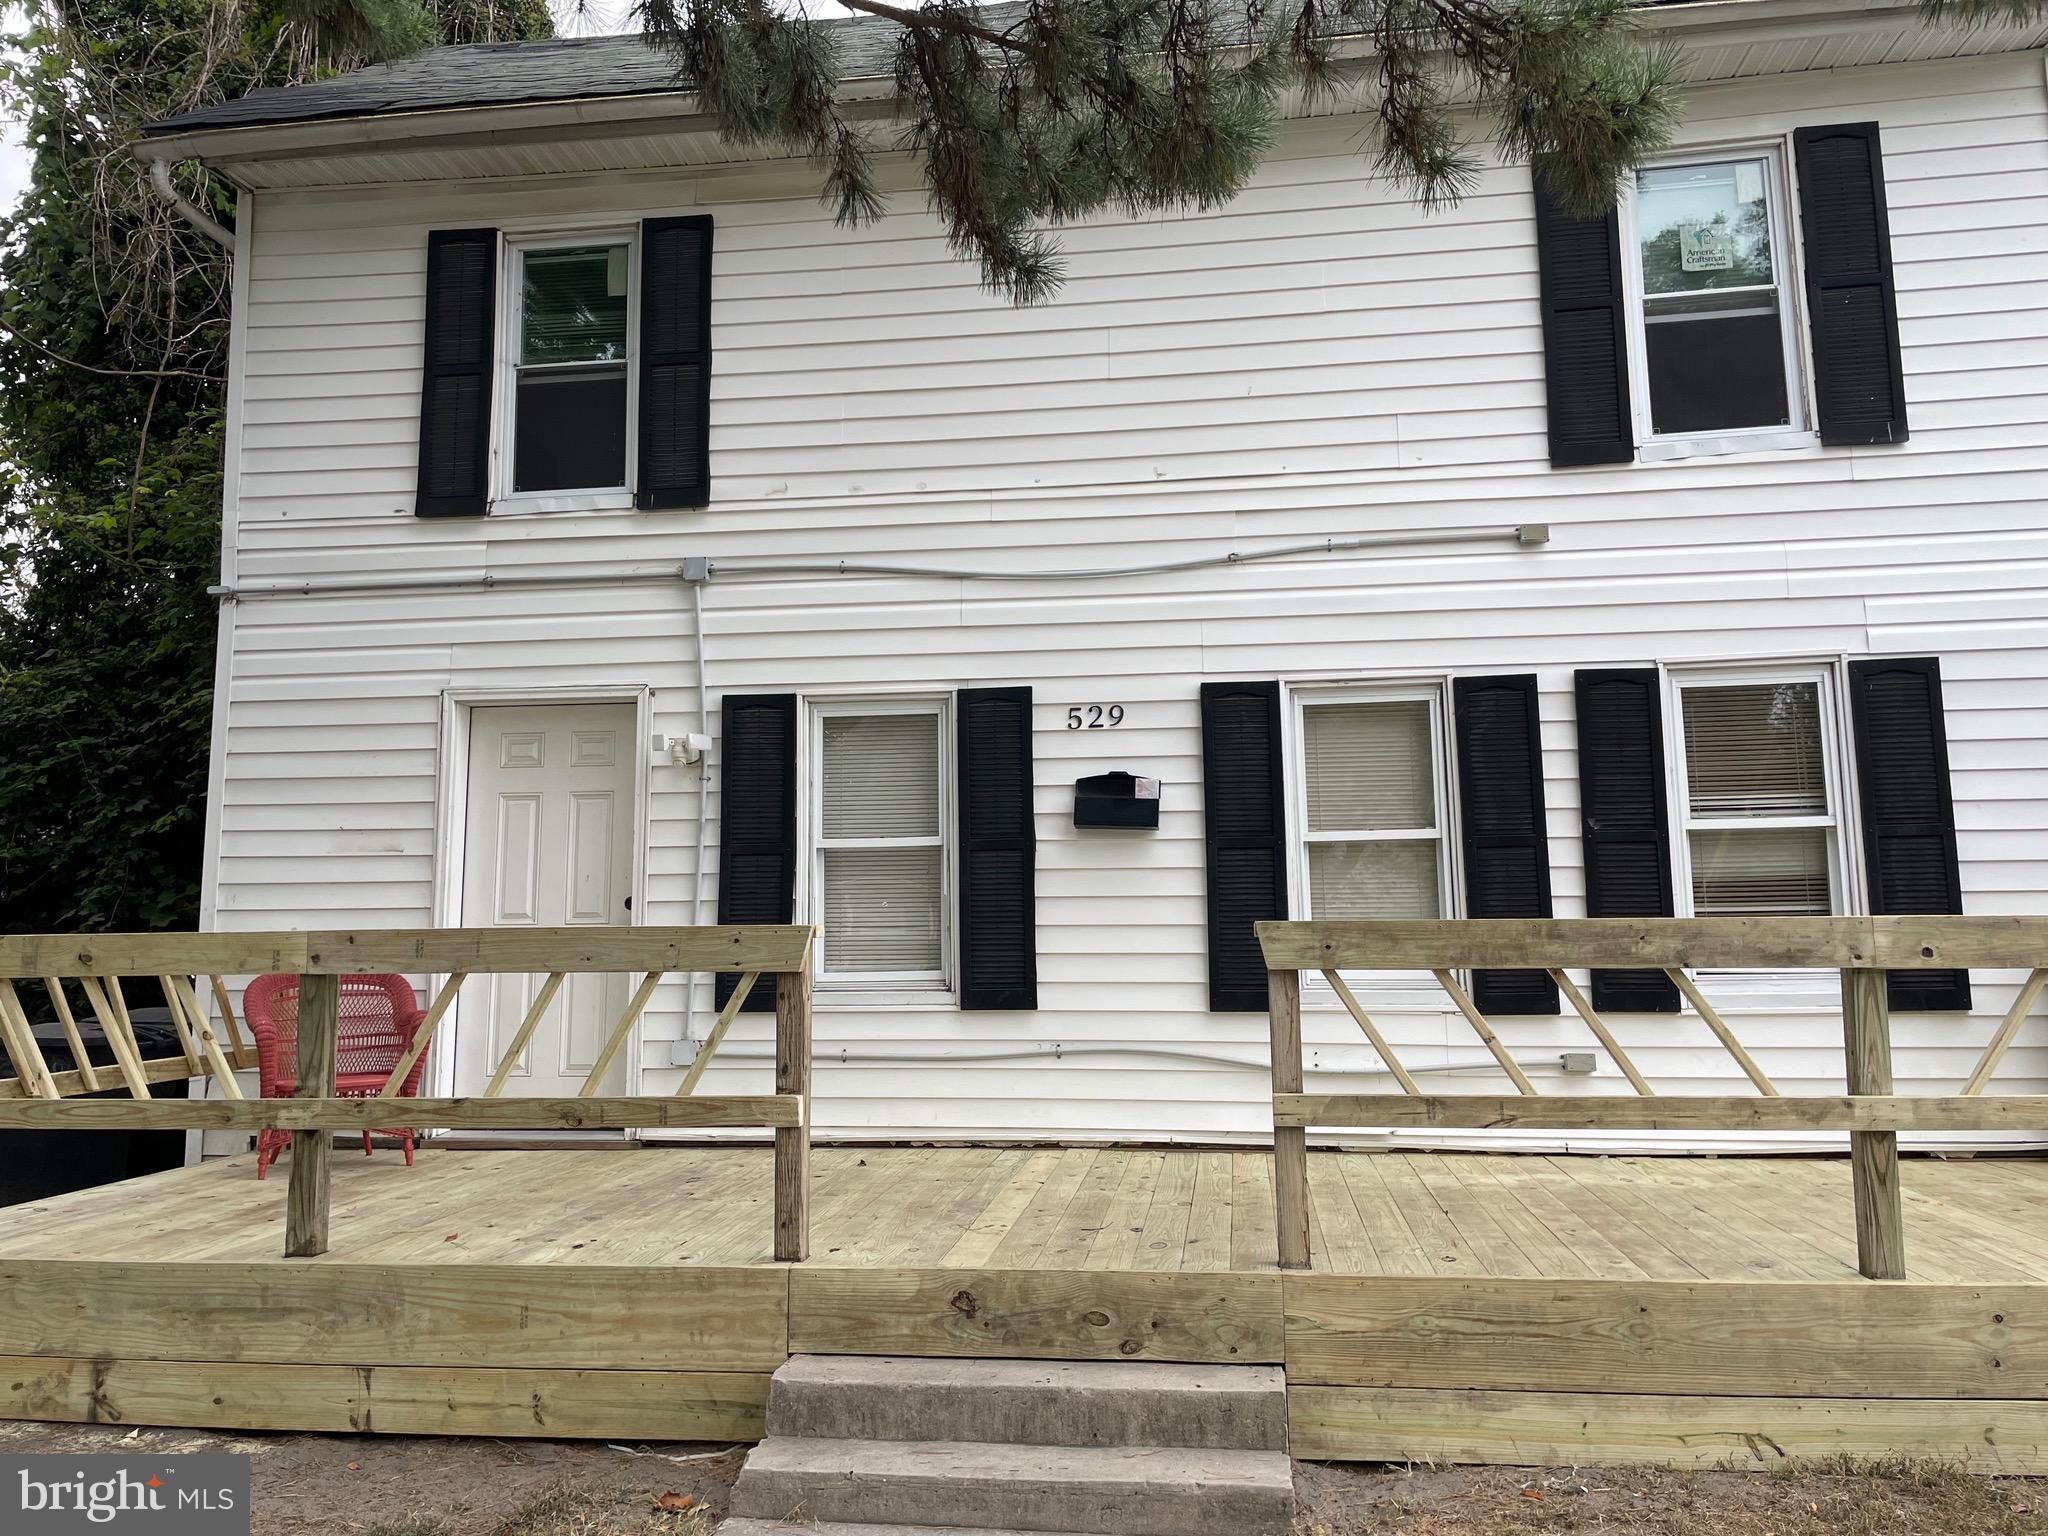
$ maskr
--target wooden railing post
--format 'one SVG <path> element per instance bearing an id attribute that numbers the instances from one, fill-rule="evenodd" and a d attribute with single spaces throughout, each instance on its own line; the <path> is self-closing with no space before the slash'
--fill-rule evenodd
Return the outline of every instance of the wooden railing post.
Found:
<path id="1" fill-rule="evenodd" d="M 1311 1260 L 1305 1126 L 1274 1126 L 1273 1157 L 1279 1266 L 1284 1269 L 1307 1269 Z M 1298 970 L 1268 970 L 1272 1092 L 1301 1093 L 1304 1071 Z"/>
<path id="2" fill-rule="evenodd" d="M 328 1251 L 332 1134 L 325 1130 L 293 1131 L 287 1198 L 285 1256 L 312 1257 Z M 296 1098 L 331 1099 L 335 1083 L 339 978 L 334 975 L 301 975 L 296 1024 Z"/>
<path id="3" fill-rule="evenodd" d="M 808 1227 L 812 1021 L 812 982 L 809 966 L 776 975 L 776 1094 L 802 1096 L 798 1125 L 776 1128 L 774 1147 L 774 1256 L 777 1261 L 800 1262 L 808 1258 Z"/>
<path id="4" fill-rule="evenodd" d="M 1905 1279 L 1903 1219 L 1896 1131 L 1855 1131 L 1850 1134 L 1855 1216 L 1860 1273 L 1869 1279 Z M 1841 971 L 1847 1088 L 1850 1095 L 1889 1095 L 1894 1092 L 1886 972 L 1860 968 Z"/>

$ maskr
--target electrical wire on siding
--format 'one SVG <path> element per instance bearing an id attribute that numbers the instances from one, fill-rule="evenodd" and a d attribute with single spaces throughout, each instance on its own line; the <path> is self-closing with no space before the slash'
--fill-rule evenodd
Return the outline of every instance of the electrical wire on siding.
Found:
<path id="1" fill-rule="evenodd" d="M 1336 554 L 1353 550 L 1419 544 L 1495 543 L 1510 540 L 1527 549 L 1548 543 L 1549 525 L 1526 524 L 1517 526 L 1448 532 L 1363 535 L 1297 543 L 1273 548 L 1119 567 L 1065 568 L 1024 571 L 894 565 L 863 561 L 814 561 L 710 562 L 711 576 L 858 575 L 1000 581 L 1031 581 L 1092 580 L 1165 574 L 1318 554 Z"/>
<path id="2" fill-rule="evenodd" d="M 795 575 L 874 576 L 1015 582 L 1093 580 L 1166 574 L 1314 555 L 1406 546 L 1510 542 L 1528 550 L 1548 543 L 1549 525 L 1525 524 L 1505 527 L 1359 535 L 1138 565 L 1100 568 L 1015 569 L 898 565 L 861 561 L 705 561 L 708 577 L 740 578 Z M 600 586 L 685 578 L 685 566 L 672 563 L 644 564 L 569 572 L 523 572 L 360 579 L 330 583 L 307 581 L 211 586 L 208 595 L 227 600 L 418 591 L 490 590 L 495 588 Z"/>

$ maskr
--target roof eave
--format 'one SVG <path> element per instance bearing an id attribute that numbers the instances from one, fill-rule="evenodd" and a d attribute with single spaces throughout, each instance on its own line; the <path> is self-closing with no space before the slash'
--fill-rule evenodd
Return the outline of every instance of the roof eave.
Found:
<path id="1" fill-rule="evenodd" d="M 523 103 L 464 105 L 169 132 L 139 139 L 133 150 L 143 161 L 199 159 L 229 174 L 237 163 L 406 148 L 453 148 L 597 134 L 612 136 L 708 131 L 713 125 L 697 91 L 677 89 L 550 99 Z M 1642 10 L 1639 21 L 1646 31 L 1668 34 L 1676 41 L 1725 40 L 1751 30 L 1763 37 L 1783 28 L 1888 17 L 1919 8 L 1920 0 L 1697 0 Z M 882 103 L 894 95 L 893 77 L 876 75 L 842 81 L 838 96 L 847 102 Z M 1362 38 L 1339 53 L 1361 58 L 1370 52 Z"/>

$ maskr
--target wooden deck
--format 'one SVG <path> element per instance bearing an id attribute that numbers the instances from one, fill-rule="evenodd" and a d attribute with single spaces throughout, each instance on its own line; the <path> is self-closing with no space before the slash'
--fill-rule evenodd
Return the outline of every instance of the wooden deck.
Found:
<path id="1" fill-rule="evenodd" d="M 1286 1362 L 1297 1455 L 1339 1458 L 1713 1462 L 1825 1453 L 1937 1455 L 2009 1470 L 2048 1471 L 2048 1162 L 1906 1162 L 1907 1280 L 1861 1279 L 1847 1159 L 1649 1159 L 1324 1152 L 1309 1159 L 1314 1269 L 1278 1271 L 1270 1158 L 1261 1151 L 820 1147 L 814 1155 L 811 1261 L 771 1263 L 771 1154 L 763 1147 L 423 1152 L 412 1170 L 388 1149 L 365 1161 L 343 1142 L 335 1157 L 330 1254 L 283 1259 L 285 1183 L 238 1158 L 0 1211 L 0 1415 L 67 1420 L 465 1433 L 711 1438 L 757 1435 L 768 1376 L 792 1351 Z"/>

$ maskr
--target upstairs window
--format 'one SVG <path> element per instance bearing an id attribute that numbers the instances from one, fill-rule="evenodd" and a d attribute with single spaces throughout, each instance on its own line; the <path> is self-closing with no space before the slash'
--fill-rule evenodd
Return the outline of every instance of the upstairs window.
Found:
<path id="1" fill-rule="evenodd" d="M 1661 163 L 1639 171 L 1629 212 L 1633 258 L 1639 281 L 1632 322 L 1641 343 L 1634 347 L 1648 436 L 1667 438 L 1802 427 L 1797 368 L 1798 336 L 1787 281 L 1786 207 L 1778 154 L 1763 152 Z"/>
<path id="2" fill-rule="evenodd" d="M 947 866 L 943 708 L 938 702 L 899 705 L 823 705 L 816 711 L 815 909 L 825 933 L 821 981 L 856 985 L 943 987 L 947 976 Z"/>
<path id="3" fill-rule="evenodd" d="M 1327 919 L 1432 919 L 1445 916 L 1445 804 L 1443 796 L 1440 700 L 1434 695 L 1380 693 L 1302 702 L 1300 716 L 1303 861 L 1309 917 Z"/>
<path id="4" fill-rule="evenodd" d="M 1759 917 L 1825 915 L 1844 910 L 1839 839 L 1840 784 L 1829 677 L 1819 672 L 1770 676 L 1683 679 L 1678 683 L 1685 850 L 1692 915 L 1702 917 Z"/>
<path id="5" fill-rule="evenodd" d="M 628 240 L 513 246 L 514 292 L 516 296 L 511 490 L 516 494 L 620 490 L 627 486 L 632 247 Z"/>

